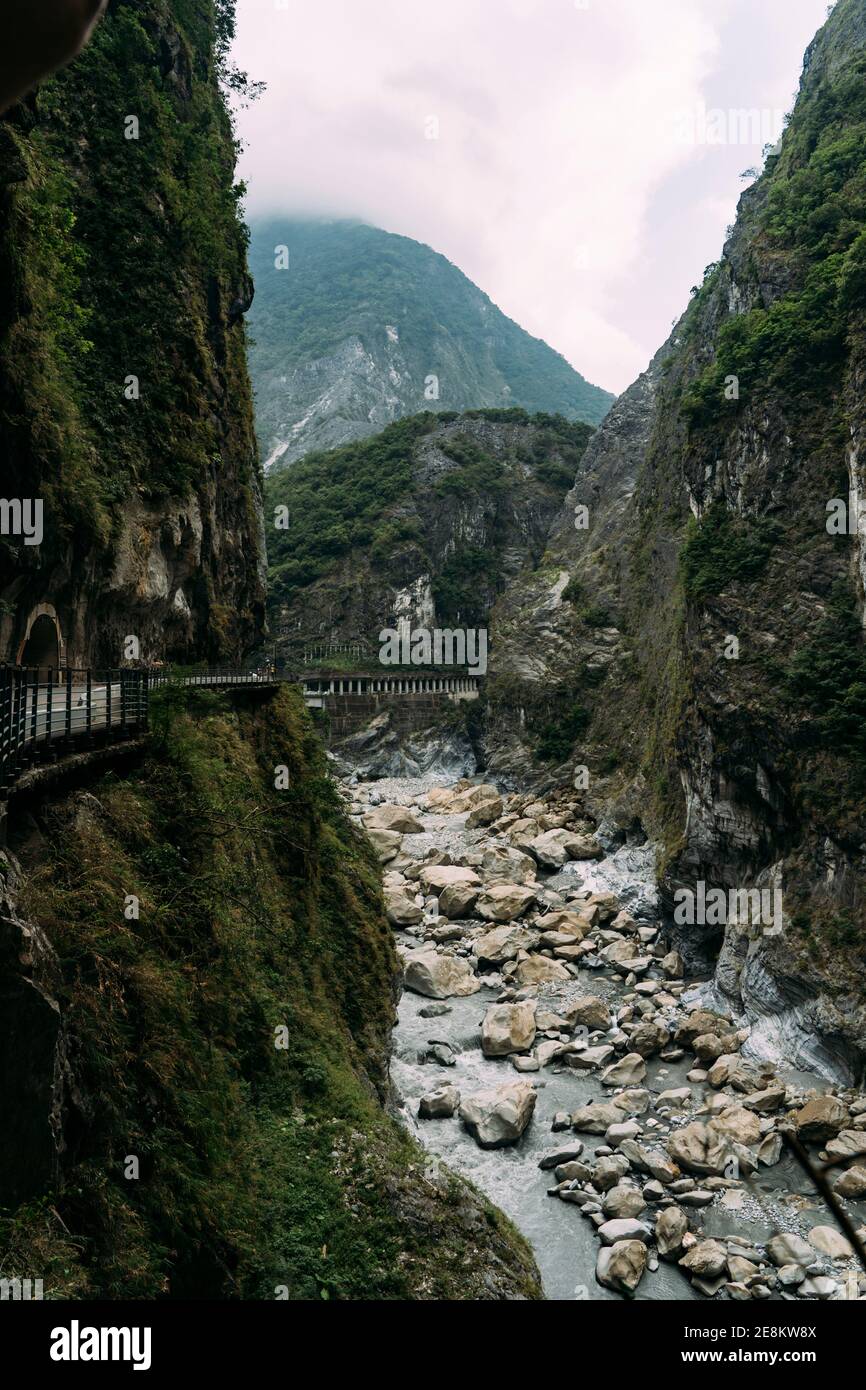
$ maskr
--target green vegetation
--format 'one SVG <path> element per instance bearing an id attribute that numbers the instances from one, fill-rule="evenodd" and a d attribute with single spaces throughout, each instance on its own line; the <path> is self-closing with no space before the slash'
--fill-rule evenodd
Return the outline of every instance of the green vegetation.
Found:
<path id="1" fill-rule="evenodd" d="M 288 527 L 278 530 L 269 525 L 271 605 L 294 602 L 307 586 L 334 572 L 352 554 L 356 559 L 354 583 L 366 564 L 400 584 L 426 568 L 432 575 L 439 616 L 452 619 L 459 611 L 466 621 L 481 621 L 501 583 L 498 553 L 499 510 L 520 505 L 525 491 L 531 487 L 553 506 L 572 485 L 579 461 L 593 432 L 591 427 L 549 415 L 530 417 L 522 410 L 474 410 L 465 416 L 445 417 L 427 412 L 392 423 L 379 434 L 326 453 L 314 453 L 289 467 L 270 473 L 265 482 L 265 513 L 269 520 L 278 506 L 288 507 Z M 476 504 L 483 508 L 494 543 L 486 547 L 459 543 L 438 566 L 432 554 L 431 496 L 443 507 Z M 435 430 L 437 444 L 453 466 L 439 473 L 431 487 L 416 468 L 418 445 Z M 495 453 L 473 433 L 475 421 L 519 427 L 520 438 Z"/>
<path id="2" fill-rule="evenodd" d="M 866 304 L 866 59 L 861 52 L 831 83 L 825 82 L 801 99 L 780 153 L 768 162 L 766 200 L 757 216 L 759 236 L 767 254 L 787 263 L 793 287 L 769 304 L 729 318 L 721 327 L 715 347 L 715 360 L 690 388 L 683 401 L 684 412 L 693 427 L 704 428 L 738 406 L 724 397 L 725 378 L 734 374 L 739 379 L 740 401 L 783 394 L 789 411 L 810 409 L 841 389 L 850 323 Z M 717 277 L 715 267 L 700 298 L 710 291 Z"/>
<path id="3" fill-rule="evenodd" d="M 39 1270 L 50 1296 L 129 1298 L 274 1298 L 280 1286 L 294 1299 L 483 1298 L 511 1294 L 538 1296 L 528 1249 L 498 1213 L 444 1169 L 436 1178 L 414 1141 L 383 1110 L 393 1009 L 394 950 L 381 905 L 379 865 L 345 818 L 299 695 L 285 689 L 262 703 L 175 688 L 157 701 L 153 748 L 140 768 L 122 782 L 114 777 L 48 811 L 41 863 L 31 867 L 23 907 L 48 935 L 62 969 L 61 1007 L 68 1020 L 81 1113 L 62 1186 L 0 1218 L 0 1255 L 4 1268 Z M 121 907 L 130 892 L 140 899 L 140 919 L 125 921 Z M 274 766 L 289 768 L 289 789 L 274 790 Z M 141 1160 L 138 1181 L 123 1176 L 129 1154 Z M 287 1048 L 274 1046 L 280 1028 L 287 1029 Z"/>
<path id="4" fill-rule="evenodd" d="M 542 723 L 536 728 L 537 740 L 533 754 L 538 762 L 562 763 L 569 757 L 575 744 L 585 733 L 590 723 L 591 716 L 583 704 L 563 695 L 553 717 Z"/>
<path id="5" fill-rule="evenodd" d="M 286 598 L 328 571 L 337 559 L 376 540 L 381 550 L 387 546 L 386 517 L 388 509 L 407 497 L 412 487 L 412 450 L 415 443 L 434 428 L 436 418 L 429 413 L 393 423 L 380 434 L 325 454 L 312 454 L 289 469 L 271 474 L 265 482 L 265 514 L 272 517 L 275 506 L 286 505 L 289 509 L 288 529 L 271 532 L 271 589 L 274 597 Z"/>
<path id="6" fill-rule="evenodd" d="M 258 433 L 266 455 L 277 438 L 284 439 L 304 408 L 286 401 L 283 378 L 291 378 L 312 361 L 329 356 L 350 340 L 358 340 L 384 375 L 395 353 L 401 376 L 389 389 L 402 416 L 425 409 L 424 382 L 431 372 L 441 379 L 441 399 L 427 407 L 450 417 L 457 410 L 487 406 L 496 414 L 504 399 L 527 411 L 546 411 L 598 425 L 612 402 L 612 395 L 586 382 L 563 357 L 502 314 L 482 292 L 442 256 L 418 242 L 352 221 L 307 221 L 280 218 L 253 223 L 250 256 L 258 293 L 250 315 L 253 338 L 251 368 L 257 395 Z M 287 271 L 275 271 L 276 246 L 287 246 L 291 263 Z M 363 402 L 355 424 L 364 428 Z"/>
<path id="7" fill-rule="evenodd" d="M 479 547 L 467 546 L 455 550 L 448 558 L 433 582 L 432 589 L 437 615 L 442 622 L 459 621 L 468 626 L 483 626 L 488 616 L 487 596 L 491 587 L 495 590 L 501 586 L 502 578 L 497 555 Z"/>
<path id="8" fill-rule="evenodd" d="M 685 542 L 680 553 L 680 571 L 687 597 L 697 602 L 719 593 L 734 581 L 746 582 L 759 576 L 764 570 L 774 547 L 781 540 L 782 528 L 777 522 L 764 518 L 756 520 L 733 516 L 722 501 L 716 500 L 699 523 L 692 517 L 687 528 Z"/>
<path id="9" fill-rule="evenodd" d="M 493 498 L 502 492 L 507 478 L 504 462 L 486 453 L 472 439 L 448 439 L 442 450 L 460 466 L 456 469 L 442 475 L 434 482 L 434 492 L 441 497 L 453 495 L 463 499 L 475 494 Z"/>
<path id="10" fill-rule="evenodd" d="M 243 322 L 229 326 L 230 307 L 247 292 L 246 237 L 237 216 L 242 187 L 232 184 L 236 145 L 219 82 L 244 87 L 244 77 L 228 67 L 224 51 L 235 20 L 232 0 L 117 0 L 78 60 L 38 89 L 34 116 L 17 107 L 0 124 L 0 164 L 5 191 L 0 220 L 0 441 L 9 493 L 44 498 L 46 541 L 38 558 L 48 568 L 70 550 L 79 556 L 109 550 L 128 499 L 149 501 L 202 489 L 213 479 L 232 490 L 252 534 L 255 526 L 256 454 Z M 11 580 L 11 563 L 0 553 L 0 590 Z M 130 115 L 138 120 L 138 138 L 127 138 Z"/>
<path id="11" fill-rule="evenodd" d="M 804 735 L 805 741 L 837 755 L 850 764 L 861 785 L 866 779 L 866 647 L 855 601 L 848 582 L 841 581 L 834 589 L 825 617 L 806 646 L 795 653 L 784 676 L 784 692 L 789 701 L 808 716 Z"/>

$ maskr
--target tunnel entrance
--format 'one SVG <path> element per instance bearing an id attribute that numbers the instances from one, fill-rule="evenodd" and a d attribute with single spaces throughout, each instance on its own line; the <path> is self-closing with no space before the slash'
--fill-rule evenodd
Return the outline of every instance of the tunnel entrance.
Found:
<path id="1" fill-rule="evenodd" d="M 49 668 L 56 671 L 60 665 L 60 634 L 56 619 L 43 613 L 35 619 L 21 650 L 19 664 L 26 668 L 38 668 L 40 678 L 44 678 Z"/>

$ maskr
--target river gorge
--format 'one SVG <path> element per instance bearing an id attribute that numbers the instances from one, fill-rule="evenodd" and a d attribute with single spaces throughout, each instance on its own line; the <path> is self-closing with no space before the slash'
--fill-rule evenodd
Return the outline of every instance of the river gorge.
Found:
<path id="1" fill-rule="evenodd" d="M 783 1035 L 726 1011 L 711 978 L 685 979 L 682 956 L 671 948 L 655 888 L 653 846 L 617 843 L 588 823 L 566 793 L 537 798 L 466 779 L 444 788 L 431 777 L 343 783 L 349 810 L 372 838 L 383 864 L 385 898 L 405 972 L 391 1066 L 394 1098 L 402 1119 L 430 1153 L 470 1180 L 510 1217 L 534 1249 L 547 1299 L 703 1299 L 724 1292 L 733 1299 L 851 1299 L 866 1293 L 866 1275 L 811 1180 L 780 1139 L 786 1130 L 837 1165 L 831 1179 L 861 1237 L 866 1216 L 866 1098 L 828 1065 L 821 1072 L 798 1070 L 771 1040 Z"/>

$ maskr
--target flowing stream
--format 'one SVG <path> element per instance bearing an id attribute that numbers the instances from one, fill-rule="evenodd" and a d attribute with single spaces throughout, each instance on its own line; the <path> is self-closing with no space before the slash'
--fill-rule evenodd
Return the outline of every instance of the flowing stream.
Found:
<path id="1" fill-rule="evenodd" d="M 466 1095 L 518 1079 L 508 1059 L 489 1059 L 482 1054 L 480 1028 L 486 1008 L 501 996 L 502 978 L 481 975 L 482 988 L 477 994 L 445 1000 L 447 1011 L 433 1017 L 421 1016 L 432 1000 L 407 991 L 402 995 L 394 1037 L 392 1076 L 404 1121 L 428 1150 L 467 1178 L 511 1218 L 533 1247 L 548 1300 L 618 1299 L 621 1295 L 600 1285 L 594 1276 L 600 1244 L 592 1223 L 575 1206 L 548 1195 L 555 1178 L 538 1166 L 543 1155 L 582 1138 L 587 1158 L 604 1142 L 603 1136 L 550 1131 L 554 1114 L 611 1097 L 595 1073 L 551 1065 L 526 1077 L 537 1089 L 537 1104 L 529 1127 L 514 1146 L 490 1150 L 479 1146 L 457 1118 L 418 1120 L 419 1097 L 447 1084 Z M 739 1189 L 719 1193 L 711 1206 L 690 1215 L 704 1237 L 737 1237 L 761 1245 L 779 1230 L 806 1235 L 813 1226 L 832 1224 L 832 1217 L 796 1163 L 786 1156 L 774 1166 L 762 1167 Z M 656 897 L 649 849 L 620 848 L 596 862 L 569 863 L 559 874 L 539 874 L 551 887 L 584 886 L 593 891 L 613 890 L 632 915 L 651 924 L 656 918 Z M 404 836 L 402 850 L 419 861 L 432 849 L 447 850 L 455 860 L 497 838 L 492 832 L 466 831 L 466 816 L 428 814 L 415 808 L 425 833 Z M 661 1261 L 639 1284 L 637 1299 L 688 1300 L 703 1297 L 674 1262 Z M 610 1002 L 614 1013 L 629 988 L 609 971 L 581 969 L 580 979 L 546 1000 L 554 1011 L 564 995 L 598 995 Z M 696 1061 L 689 1051 L 679 1062 L 662 1061 L 658 1055 L 648 1058 L 644 1085 L 653 1093 L 689 1085 L 699 1099 L 704 1088 L 686 1078 Z M 433 783 L 414 779 L 395 779 L 373 784 L 372 800 L 407 806 Z M 829 1083 L 812 1074 L 778 1067 L 777 1077 L 801 1090 L 827 1091 Z M 454 1052 L 454 1065 L 447 1068 L 428 1058 L 430 1046 L 446 1042 Z M 419 945 L 422 927 L 394 933 L 398 944 L 413 949 Z M 657 1122 L 650 1112 L 641 1121 L 648 1140 Z M 863 1224 L 866 1204 L 850 1202 L 849 1208 Z"/>

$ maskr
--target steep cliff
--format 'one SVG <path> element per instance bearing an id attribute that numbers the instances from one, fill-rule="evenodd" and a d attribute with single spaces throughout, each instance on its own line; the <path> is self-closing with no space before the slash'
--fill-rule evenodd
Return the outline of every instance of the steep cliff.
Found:
<path id="1" fill-rule="evenodd" d="M 781 145 L 743 197 L 731 238 L 649 370 L 619 399 L 586 452 L 552 533 L 542 566 L 508 591 L 493 616 L 490 742 L 493 764 L 505 770 L 521 762 L 554 691 L 570 702 L 576 691 L 581 713 L 565 738 L 549 749 L 552 776 L 589 767 L 588 803 L 619 832 L 648 833 L 663 846 L 660 869 L 666 894 L 700 880 L 727 887 L 776 884 L 783 891 L 784 931 L 775 936 L 730 920 L 726 928 L 690 928 L 685 946 L 710 961 L 721 948 L 717 985 L 755 1014 L 775 1014 L 788 1050 L 858 1071 L 866 1054 L 866 972 L 863 965 L 866 660 L 863 643 L 864 518 L 862 468 L 866 348 L 866 3 L 841 0 L 807 53 L 799 98 Z M 850 501 L 847 526 L 831 535 L 828 503 Z"/>
<path id="2" fill-rule="evenodd" d="M 495 598 L 525 568 L 539 561 L 548 531 L 592 432 L 592 427 L 553 416 L 532 416 L 518 410 L 473 411 L 461 416 L 424 414 L 393 424 L 380 435 L 327 454 L 318 454 L 268 476 L 266 492 L 273 621 L 290 648 L 314 641 L 364 639 L 377 650 L 379 631 L 405 618 L 413 627 L 484 626 Z M 279 508 L 288 509 L 287 524 L 279 527 Z"/>
<path id="3" fill-rule="evenodd" d="M 536 1271 L 524 1241 L 474 1189 L 428 1157 L 387 1111 L 389 1054 L 398 972 L 373 847 L 349 825 L 299 694 L 285 689 L 242 699 L 180 689 L 160 696 L 151 748 L 137 766 L 14 818 L 13 861 L 0 851 L 0 970 L 3 1126 L 0 1141 L 0 1258 L 5 1273 L 44 1279 L 46 1298 L 501 1299 L 539 1297 Z M 290 785 L 275 791 L 275 766 L 286 766 Z"/>
<path id="4" fill-rule="evenodd" d="M 448 411 L 516 406 L 598 424 L 614 397 L 589 383 L 549 346 L 525 332 L 444 257 L 418 242 L 357 222 L 272 219 L 253 222 L 250 255 L 258 293 L 250 315 L 253 339 L 250 363 L 256 395 L 257 428 L 266 466 L 291 463 L 314 450 L 330 449 L 377 432 L 393 421 L 425 410 Z"/>
<path id="5" fill-rule="evenodd" d="M 43 501 L 43 540 L 33 546 L 12 535 L 0 542 L 0 658 L 44 664 L 120 663 L 122 637 L 136 634 L 145 658 L 229 658 L 255 642 L 263 621 L 264 579 L 258 474 L 242 315 L 251 298 L 244 233 L 238 219 L 234 137 L 221 91 L 234 6 L 224 0 L 114 0 L 81 59 L 4 117 L 0 125 L 0 443 L 3 497 Z M 24 645 L 38 617 L 45 619 L 38 651 Z"/>

